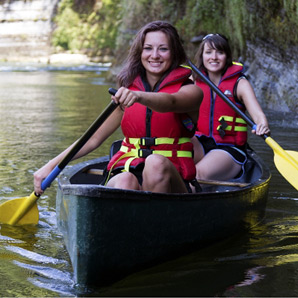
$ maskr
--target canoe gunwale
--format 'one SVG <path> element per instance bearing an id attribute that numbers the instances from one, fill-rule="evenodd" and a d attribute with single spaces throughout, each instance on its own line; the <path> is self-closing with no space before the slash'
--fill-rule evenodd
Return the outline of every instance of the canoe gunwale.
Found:
<path id="1" fill-rule="evenodd" d="M 212 186 L 204 188 L 203 192 L 197 193 L 154 193 L 147 191 L 131 190 L 127 190 L 112 188 L 97 184 L 71 184 L 71 178 L 78 173 L 84 173 L 95 166 L 94 165 L 107 163 L 109 159 L 108 156 L 101 157 L 68 167 L 63 171 L 59 179 L 59 187 L 64 194 L 69 195 L 75 195 L 93 197 L 106 197 L 110 199 L 120 194 L 127 199 L 150 200 L 148 199 L 168 200 L 166 199 L 175 200 L 186 200 L 207 199 L 214 196 L 219 197 L 221 196 L 226 197 L 230 195 L 234 197 L 236 193 L 240 193 L 248 191 L 257 187 L 262 187 L 267 185 L 271 179 L 271 175 L 269 170 L 258 156 L 254 154 L 253 157 L 257 164 L 262 170 L 262 175 L 258 180 L 243 187 L 227 186 Z M 242 180 L 236 179 L 231 179 L 232 182 L 243 182 Z"/>

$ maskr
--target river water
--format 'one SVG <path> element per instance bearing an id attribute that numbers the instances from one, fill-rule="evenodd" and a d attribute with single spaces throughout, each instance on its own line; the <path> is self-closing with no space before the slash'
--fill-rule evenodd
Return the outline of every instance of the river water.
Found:
<path id="1" fill-rule="evenodd" d="M 250 136 L 250 144 L 270 168 L 272 175 L 269 197 L 264 221 L 249 232 L 242 233 L 188 255 L 132 275 L 108 287 L 102 288 L 77 288 L 72 279 L 72 267 L 60 233 L 56 225 L 55 201 L 57 181 L 52 184 L 38 201 L 40 220 L 37 226 L 26 227 L 0 226 L 0 297 L 30 296 L 35 297 L 80 296 L 212 296 L 243 297 L 278 296 L 288 297 L 298 296 L 298 193 L 279 173 L 274 166 L 272 149 L 260 137 Z M 1 64 L 0 69 L 0 198 L 0 203 L 12 198 L 28 196 L 33 190 L 33 172 L 64 149 L 81 135 L 110 101 L 108 88 L 114 86 L 105 81 L 107 67 L 96 65 L 69 67 L 62 67 L 9 65 Z M 298 146 L 298 120 L 296 115 L 266 111 L 271 124 L 272 136 L 284 149 L 297 151 Z M 113 140 L 121 138 L 121 132 L 117 131 L 102 147 L 81 160 L 89 159 L 108 154 L 109 147 Z"/>

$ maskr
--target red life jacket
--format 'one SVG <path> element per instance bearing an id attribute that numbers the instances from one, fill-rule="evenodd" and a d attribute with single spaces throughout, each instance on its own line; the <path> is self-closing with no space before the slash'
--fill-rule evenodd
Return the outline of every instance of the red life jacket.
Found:
<path id="1" fill-rule="evenodd" d="M 123 168 L 128 172 L 130 167 L 134 167 L 141 163 L 144 163 L 146 157 L 150 154 L 160 154 L 169 158 L 173 163 L 182 177 L 186 180 L 191 180 L 195 177 L 196 171 L 193 159 L 193 146 L 190 139 L 194 134 L 195 130 L 195 126 L 192 122 L 187 114 L 170 112 L 162 113 L 156 112 L 136 102 L 133 106 L 125 109 L 121 124 L 122 131 L 125 137 L 123 141 L 120 149 L 112 158 L 108 165 L 108 170 L 119 168 Z M 174 93 L 178 91 L 191 74 L 191 69 L 180 67 L 171 72 L 159 85 L 154 92 Z M 146 91 L 146 83 L 143 82 L 139 75 L 128 89 L 132 90 L 141 91 Z"/>
<path id="2" fill-rule="evenodd" d="M 199 116 L 197 127 L 196 135 L 200 136 L 203 135 L 213 137 L 216 143 L 220 145 L 236 145 L 241 146 L 245 144 L 247 140 L 247 124 L 221 97 L 215 94 L 214 101 L 212 98 L 213 92 L 209 86 L 198 79 L 195 83 L 204 91 L 204 96 L 203 101 L 200 107 Z M 233 63 L 233 65 L 227 69 L 220 82 L 218 88 L 241 110 L 245 113 L 245 106 L 238 101 L 235 100 L 234 93 L 234 87 L 238 79 L 242 75 L 243 65 L 239 63 Z"/>

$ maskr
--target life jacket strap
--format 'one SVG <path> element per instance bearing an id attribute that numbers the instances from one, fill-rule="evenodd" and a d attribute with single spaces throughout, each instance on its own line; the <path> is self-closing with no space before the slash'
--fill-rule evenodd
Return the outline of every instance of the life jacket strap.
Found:
<path id="1" fill-rule="evenodd" d="M 170 150 L 164 150 L 144 149 L 141 148 L 137 149 L 130 149 L 132 150 L 128 151 L 129 148 L 126 146 L 122 145 L 120 149 L 120 151 L 124 152 L 125 153 L 130 153 L 137 158 L 145 158 L 152 154 L 158 154 L 162 155 L 166 157 L 171 157 L 173 156 L 173 152 Z M 177 150 L 177 157 L 187 157 L 192 158 L 193 156 L 192 151 L 189 151 Z"/>
<path id="2" fill-rule="evenodd" d="M 112 171 L 115 165 L 121 160 L 125 158 L 128 158 L 124 166 L 123 172 L 129 172 L 129 168 L 132 161 L 136 158 L 145 158 L 152 154 L 159 154 L 168 158 L 173 156 L 173 151 L 169 150 L 158 150 L 146 148 L 140 148 L 140 145 L 147 146 L 155 146 L 165 144 L 174 144 L 176 138 L 155 138 L 146 137 L 142 138 L 127 138 L 129 139 L 124 138 L 125 142 L 129 141 L 130 144 L 134 145 L 135 148 L 130 148 L 122 144 L 119 151 L 125 153 L 119 157 L 112 166 L 109 171 L 105 184 L 106 185 Z M 193 151 L 177 150 L 176 153 L 179 158 L 183 157 L 188 158 L 193 158 Z M 178 139 L 178 144 L 182 144 L 186 143 L 191 142 L 190 138 L 184 137 Z"/>
<path id="3" fill-rule="evenodd" d="M 127 141 L 131 144 L 135 145 L 148 146 L 154 146 L 166 144 L 174 144 L 176 139 L 175 138 L 161 137 L 157 138 L 155 137 L 144 137 L 140 138 L 130 138 L 126 139 L 125 137 L 124 141 L 128 140 Z M 178 139 L 178 144 L 182 144 L 186 143 L 191 142 L 190 138 L 184 137 Z"/>
<path id="4" fill-rule="evenodd" d="M 217 129 L 222 138 L 225 136 L 225 131 L 232 131 L 232 126 L 227 124 L 227 122 L 233 122 L 234 118 L 231 116 L 222 116 L 217 120 L 221 123 L 217 128 Z M 246 132 L 247 130 L 247 124 L 243 118 L 237 117 L 236 116 L 235 123 L 243 124 L 246 126 L 241 126 L 235 125 L 234 130 L 235 131 L 242 132 Z"/>

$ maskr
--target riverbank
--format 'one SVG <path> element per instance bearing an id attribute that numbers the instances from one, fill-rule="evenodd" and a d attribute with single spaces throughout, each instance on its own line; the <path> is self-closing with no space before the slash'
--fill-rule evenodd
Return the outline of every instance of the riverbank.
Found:
<path id="1" fill-rule="evenodd" d="M 247 57 L 243 62 L 245 66 L 245 73 L 253 86 L 257 97 L 264 110 L 273 110 L 284 113 L 291 113 L 297 116 L 298 108 L 297 94 L 296 90 L 298 85 L 298 65 L 291 53 L 298 53 L 298 49 L 294 48 L 281 52 L 269 43 L 259 41 L 257 45 L 251 43 L 247 43 Z M 41 56 L 12 56 L 7 59 L 2 59 L 0 54 L 0 64 L 12 64 L 17 65 L 17 70 L 19 70 L 19 66 L 50 67 L 56 68 L 65 66 L 67 67 L 80 65 L 100 67 L 108 67 L 109 69 L 107 76 L 108 81 L 114 82 L 117 74 L 120 70 L 121 66 L 114 63 L 115 58 L 110 56 L 93 57 L 80 53 L 73 54 L 73 53 L 64 52 Z M 6 70 L 2 66 L 0 71 Z M 243 60 L 236 58 L 233 60 Z"/>
<path id="2" fill-rule="evenodd" d="M 255 43 L 247 42 L 247 55 L 244 63 L 247 69 L 245 72 L 253 86 L 257 97 L 264 109 L 271 109 L 280 112 L 285 112 L 292 113 L 293 117 L 298 114 L 297 87 L 298 85 L 298 64 L 295 58 L 298 54 L 298 47 L 296 46 L 289 47 L 285 50 L 280 50 L 272 43 L 268 41 L 266 42 L 259 40 Z"/>
<path id="3" fill-rule="evenodd" d="M 56 53 L 58 54 L 54 54 L 39 56 L 17 56 L 3 57 L 2 58 L 0 54 L 0 63 L 16 64 L 23 65 L 28 64 L 55 65 L 71 65 L 86 64 L 95 63 L 107 66 L 111 66 L 112 57 L 105 56 L 103 57 L 89 57 L 84 54 L 60 53 Z"/>

